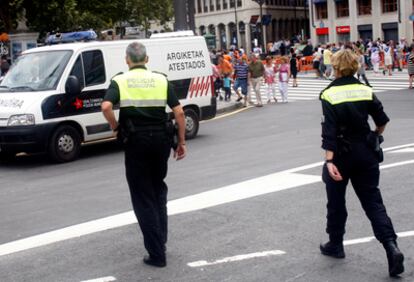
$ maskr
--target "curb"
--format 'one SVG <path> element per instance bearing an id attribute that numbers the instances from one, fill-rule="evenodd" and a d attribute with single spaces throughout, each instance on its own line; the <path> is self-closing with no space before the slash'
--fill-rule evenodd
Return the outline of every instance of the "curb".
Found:
<path id="1" fill-rule="evenodd" d="M 216 113 L 218 115 L 234 111 L 238 109 L 242 108 L 243 103 L 232 103 L 234 104 L 227 105 L 223 107 L 218 107 Z"/>

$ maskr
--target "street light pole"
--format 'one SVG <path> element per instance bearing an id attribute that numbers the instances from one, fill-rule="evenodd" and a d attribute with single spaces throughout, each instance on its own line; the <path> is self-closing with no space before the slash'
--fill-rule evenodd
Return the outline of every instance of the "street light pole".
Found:
<path id="1" fill-rule="evenodd" d="M 239 0 L 234 0 L 234 5 L 235 21 L 235 31 L 236 33 L 235 42 L 236 40 L 235 45 L 237 49 L 238 47 L 238 27 L 237 10 L 237 1 Z"/>
<path id="2" fill-rule="evenodd" d="M 264 31 L 263 18 L 263 14 L 262 7 L 265 1 L 266 0 L 252 0 L 255 2 L 259 4 L 260 10 L 260 24 L 261 28 L 260 32 L 261 36 L 260 40 L 262 43 L 262 51 L 265 46 L 264 39 Z"/>

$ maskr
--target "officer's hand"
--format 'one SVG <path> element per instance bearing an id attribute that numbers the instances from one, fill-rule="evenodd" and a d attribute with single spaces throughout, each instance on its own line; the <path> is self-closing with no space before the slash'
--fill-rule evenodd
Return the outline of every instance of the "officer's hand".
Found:
<path id="1" fill-rule="evenodd" d="M 175 157 L 177 161 L 182 159 L 186 156 L 186 152 L 187 150 L 185 144 L 184 145 L 180 145 L 180 143 L 177 147 L 177 148 L 174 152 L 174 159 Z"/>
<path id="2" fill-rule="evenodd" d="M 343 179 L 338 169 L 335 165 L 336 164 L 331 163 L 327 163 L 327 167 L 330 177 L 336 181 L 342 181 Z"/>

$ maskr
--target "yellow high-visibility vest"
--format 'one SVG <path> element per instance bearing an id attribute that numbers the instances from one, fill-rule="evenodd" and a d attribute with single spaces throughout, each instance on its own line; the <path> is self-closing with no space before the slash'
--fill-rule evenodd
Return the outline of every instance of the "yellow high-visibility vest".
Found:
<path id="1" fill-rule="evenodd" d="M 327 89 L 321 94 L 321 99 L 326 101 L 333 105 L 349 102 L 368 101 L 373 101 L 373 92 L 371 88 L 367 86 L 360 84 L 349 84 L 351 85 L 333 86 Z"/>
<path id="2" fill-rule="evenodd" d="M 168 82 L 165 76 L 161 74 L 155 73 L 145 69 L 133 69 L 124 74 L 118 75 L 112 79 L 118 84 L 120 95 L 120 107 L 165 107 L 167 104 L 167 100 Z"/>

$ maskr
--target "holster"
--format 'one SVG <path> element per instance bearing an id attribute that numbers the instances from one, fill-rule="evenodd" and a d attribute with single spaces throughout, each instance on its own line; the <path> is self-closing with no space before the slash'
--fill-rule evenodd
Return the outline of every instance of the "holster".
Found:
<path id="1" fill-rule="evenodd" d="M 379 162 L 379 163 L 383 162 L 384 158 L 383 151 L 380 145 L 382 142 L 383 144 L 384 139 L 382 135 L 380 135 L 373 131 L 371 131 L 367 136 L 367 144 L 368 144 L 370 148 L 372 148 L 376 155 Z"/>
<path id="2" fill-rule="evenodd" d="M 121 145 L 125 145 L 127 144 L 130 137 L 135 131 L 134 125 L 130 119 L 126 119 L 126 121 L 120 124 L 118 128 L 117 139 L 117 140 Z"/>
<path id="3" fill-rule="evenodd" d="M 177 124 L 169 120 L 166 124 L 166 128 L 168 137 L 171 139 L 171 146 L 173 150 L 176 150 L 178 146 L 178 129 Z"/>

